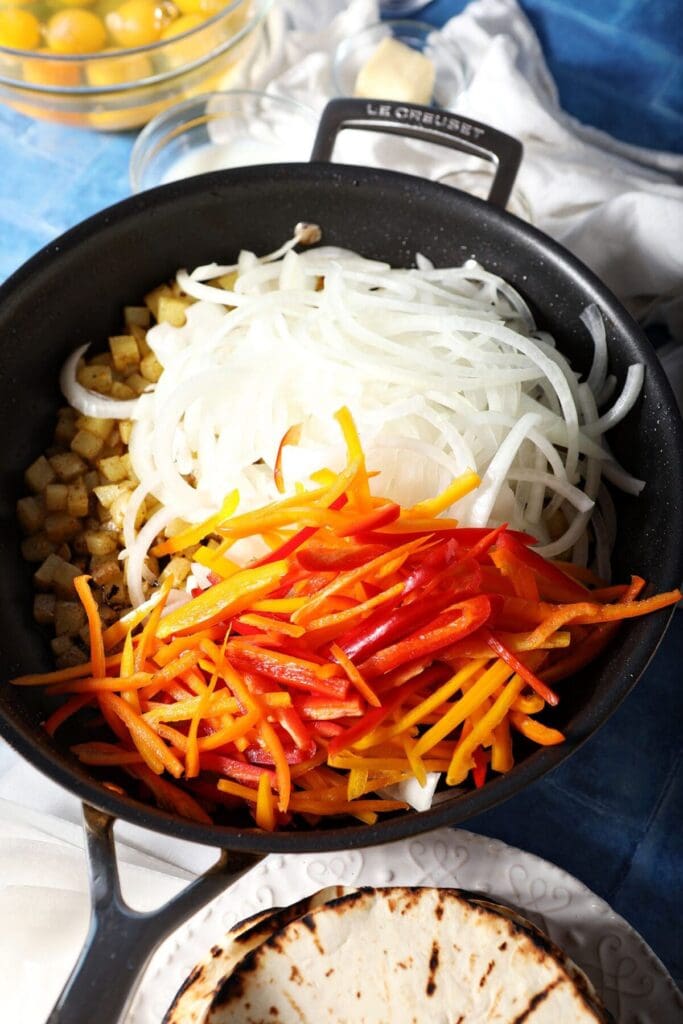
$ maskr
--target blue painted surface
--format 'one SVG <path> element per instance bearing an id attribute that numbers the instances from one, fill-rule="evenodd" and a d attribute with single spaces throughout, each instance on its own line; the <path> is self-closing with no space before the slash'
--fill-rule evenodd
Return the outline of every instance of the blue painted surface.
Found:
<path id="1" fill-rule="evenodd" d="M 680 736 L 683 651 L 683 612 L 678 612 L 666 639 L 645 677 L 607 725 L 566 765 L 504 805 L 467 825 L 539 854 L 569 870 L 607 900 L 639 930 L 679 980 L 683 975 L 680 922 L 683 918 L 683 840 L 682 836 L 683 778 Z M 566 111 L 631 143 L 683 152 L 683 21 L 677 0 L 521 0 L 539 35 Z M 105 135 L 31 121 L 5 108 L 0 108 L 0 281 L 43 245 L 78 221 L 129 194 L 127 171 L 133 134 Z M 464 6 L 462 0 L 435 0 L 419 16 L 439 25 Z"/>

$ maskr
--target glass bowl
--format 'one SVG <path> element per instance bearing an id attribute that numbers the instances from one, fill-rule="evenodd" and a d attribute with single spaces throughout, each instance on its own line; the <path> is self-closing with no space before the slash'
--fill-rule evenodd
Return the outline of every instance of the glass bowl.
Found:
<path id="1" fill-rule="evenodd" d="M 136 192 L 194 175 L 228 167 L 270 163 L 304 162 L 309 159 L 319 119 L 313 110 L 291 99 L 251 90 L 229 90 L 195 97 L 172 107 L 155 117 L 141 132 L 133 149 L 130 166 L 131 188 Z"/>
<path id="2" fill-rule="evenodd" d="M 77 126 L 108 130 L 120 130 L 138 127 L 180 98 L 228 86 L 235 81 L 256 50 L 260 39 L 260 26 L 274 0 L 231 0 L 216 14 L 184 33 L 144 46 L 71 56 L 55 55 L 46 51 L 27 51 L 0 47 L 0 100 L 26 115 Z"/>
<path id="3" fill-rule="evenodd" d="M 385 37 L 393 38 L 404 45 L 425 55 L 433 64 L 435 76 L 431 105 L 446 108 L 450 107 L 464 90 L 466 83 L 466 62 L 463 53 L 455 43 L 428 24 L 410 20 L 388 20 L 369 27 L 354 35 L 343 40 L 338 46 L 334 57 L 332 71 L 333 83 L 338 96 L 353 96 L 359 72 Z M 403 97 L 384 95 L 371 98 L 389 100 Z"/>

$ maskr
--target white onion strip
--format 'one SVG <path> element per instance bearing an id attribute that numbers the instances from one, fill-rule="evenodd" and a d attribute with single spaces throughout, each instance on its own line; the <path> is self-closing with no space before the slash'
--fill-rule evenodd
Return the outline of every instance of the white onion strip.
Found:
<path id="1" fill-rule="evenodd" d="M 61 391 L 70 405 L 85 416 L 108 419 L 132 419 L 135 414 L 139 399 L 121 400 L 113 399 L 84 387 L 77 380 L 78 363 L 90 346 L 86 344 L 75 350 L 66 360 L 61 371 L 59 381 Z"/>

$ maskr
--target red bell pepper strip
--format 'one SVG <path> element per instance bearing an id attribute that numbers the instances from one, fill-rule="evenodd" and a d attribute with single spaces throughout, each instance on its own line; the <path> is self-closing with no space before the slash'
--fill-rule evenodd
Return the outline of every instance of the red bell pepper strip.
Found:
<path id="1" fill-rule="evenodd" d="M 406 663 L 441 650 L 447 647 L 478 629 L 488 620 L 491 608 L 490 601 L 486 596 L 481 595 L 458 603 L 405 639 L 374 654 L 358 668 L 362 675 L 370 679 L 382 675 Z"/>
<path id="2" fill-rule="evenodd" d="M 333 547 L 308 545 L 297 551 L 296 558 L 299 564 L 308 571 L 315 572 L 319 571 L 334 572 L 357 568 L 386 551 L 386 546 L 376 545 L 355 545 L 351 547 Z"/>
<path id="3" fill-rule="evenodd" d="M 481 746 L 476 748 L 472 755 L 475 767 L 472 771 L 472 775 L 475 786 L 478 789 L 484 786 L 486 778 L 488 761 L 486 754 Z"/>
<path id="4" fill-rule="evenodd" d="M 299 548 L 302 544 L 316 533 L 321 527 L 304 527 L 282 545 L 278 548 L 268 553 L 252 563 L 252 567 L 256 567 L 286 558 Z M 337 511 L 344 507 L 349 499 L 343 494 L 329 505 L 330 509 Z"/>
<path id="5" fill-rule="evenodd" d="M 309 760 L 315 755 L 317 748 L 315 741 L 311 738 L 308 748 L 303 749 L 293 746 L 283 744 L 285 757 L 288 764 L 293 765 L 302 763 Z M 250 764 L 265 766 L 272 766 L 274 763 L 274 758 L 270 751 L 258 745 L 251 745 L 245 749 L 244 754 Z"/>
<path id="6" fill-rule="evenodd" d="M 343 700 L 333 700 L 328 698 L 315 696 L 296 698 L 294 702 L 296 710 L 303 720 L 313 721 L 336 720 L 345 717 L 361 717 L 364 712 L 364 704 L 359 695 L 354 694 Z"/>
<path id="7" fill-rule="evenodd" d="M 534 673 L 492 633 L 488 632 L 486 636 L 487 643 L 491 650 L 501 659 L 540 696 L 551 706 L 556 706 L 559 702 L 559 696 L 541 680 Z"/>
<path id="8" fill-rule="evenodd" d="M 256 789 L 261 774 L 267 773 L 272 787 L 277 788 L 277 782 L 275 773 L 267 769 L 220 754 L 201 752 L 200 757 L 202 769 L 219 775 L 231 778 L 240 783 Z"/>
<path id="9" fill-rule="evenodd" d="M 378 529 L 391 523 L 400 518 L 401 506 L 392 502 L 388 502 L 369 512 L 355 518 L 350 522 L 348 527 L 344 527 L 335 531 L 336 535 L 340 537 L 356 536 L 369 530 Z"/>
<path id="10" fill-rule="evenodd" d="M 318 667 L 315 663 L 263 648 L 240 643 L 229 646 L 228 655 L 229 661 L 242 671 L 258 673 L 279 683 L 299 689 L 316 692 L 338 699 L 344 699 L 350 685 L 347 679 L 337 674 L 338 666 L 325 666 Z"/>

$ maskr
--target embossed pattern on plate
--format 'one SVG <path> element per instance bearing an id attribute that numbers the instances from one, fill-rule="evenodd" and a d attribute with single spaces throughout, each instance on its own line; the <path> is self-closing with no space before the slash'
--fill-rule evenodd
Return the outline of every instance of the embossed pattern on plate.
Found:
<path id="1" fill-rule="evenodd" d="M 439 830 L 421 837 L 379 847 L 322 854 L 288 856 L 272 855 L 187 923 L 160 947 L 145 975 L 128 1019 L 128 1024 L 158 1024 L 180 986 L 192 968 L 233 924 L 264 908 L 287 905 L 328 885 L 397 885 L 457 887 L 484 893 L 512 904 L 537 925 L 586 972 L 619 1024 L 656 1024 L 683 1019 L 683 998 L 662 964 L 638 934 L 603 901 L 572 876 L 540 858 L 500 842 L 462 830 Z"/>

